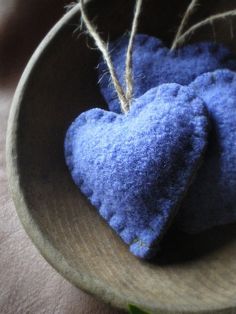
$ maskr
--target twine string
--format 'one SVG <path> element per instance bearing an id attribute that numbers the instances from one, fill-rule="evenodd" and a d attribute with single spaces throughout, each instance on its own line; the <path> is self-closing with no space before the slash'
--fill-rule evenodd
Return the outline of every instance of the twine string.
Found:
<path id="1" fill-rule="evenodd" d="M 141 10 L 142 0 L 136 0 L 136 5 L 134 13 L 134 16 L 132 24 L 131 34 L 129 40 L 126 56 L 125 71 L 125 80 L 126 90 L 125 92 L 119 81 L 112 61 L 109 52 L 107 45 L 100 36 L 97 31 L 96 28 L 89 19 L 85 9 L 84 0 L 80 0 L 81 17 L 88 31 L 88 34 L 93 38 L 98 49 L 100 50 L 107 65 L 111 78 L 113 84 L 120 102 L 121 109 L 123 113 L 127 113 L 129 110 L 133 92 L 132 62 L 132 55 L 135 33 L 136 35 L 138 25 L 138 21 Z"/>
<path id="2" fill-rule="evenodd" d="M 94 40 L 97 47 L 101 52 L 106 63 L 111 77 L 111 80 L 113 84 L 119 100 L 122 112 L 126 113 L 129 111 L 132 100 L 133 92 L 133 75 L 132 56 L 134 43 L 134 39 L 137 32 L 139 18 L 142 6 L 142 0 L 136 0 L 136 3 L 130 36 L 126 54 L 125 67 L 125 91 L 118 79 L 113 63 L 110 56 L 108 47 L 107 45 L 100 36 L 95 27 L 90 20 L 86 12 L 84 4 L 84 0 L 80 0 L 81 17 L 87 29 L 88 33 Z M 226 12 L 213 15 L 201 21 L 190 27 L 187 31 L 183 32 L 188 22 L 190 17 L 195 10 L 198 4 L 199 0 L 192 0 L 187 9 L 185 13 L 178 29 L 176 35 L 172 44 L 171 50 L 175 49 L 186 42 L 188 38 L 194 34 L 198 29 L 208 24 L 213 25 L 215 21 L 227 18 L 236 16 L 236 10 L 226 11 Z"/>
<path id="3" fill-rule="evenodd" d="M 171 47 L 171 50 L 174 50 L 176 47 L 180 37 L 183 33 L 184 29 L 188 22 L 191 16 L 195 11 L 195 10 L 198 5 L 198 1 L 200 0 L 192 0 L 187 9 L 182 19 L 179 27 L 177 31 Z"/>
<path id="4" fill-rule="evenodd" d="M 127 112 L 127 100 L 125 94 L 121 85 L 117 77 L 117 75 L 110 57 L 108 49 L 106 44 L 100 36 L 96 30 L 95 26 L 91 23 L 87 15 L 84 4 L 84 0 L 80 0 L 80 4 L 81 16 L 90 36 L 94 39 L 96 45 L 101 52 L 109 70 L 111 77 L 113 83 L 118 96 L 120 102 L 121 108 L 124 113 Z"/>
<path id="5" fill-rule="evenodd" d="M 137 0 L 136 3 L 132 25 L 130 37 L 127 50 L 126 57 L 125 73 L 126 93 L 126 97 L 128 101 L 129 104 L 131 104 L 133 93 L 133 76 L 132 55 L 134 43 L 134 39 L 137 32 L 138 24 L 138 22 L 141 10 L 142 4 L 142 0 Z"/>
<path id="6" fill-rule="evenodd" d="M 231 18 L 236 16 L 236 9 L 232 10 L 217 14 L 211 16 L 195 24 L 191 27 L 178 38 L 175 45 L 177 47 L 184 44 L 187 40 L 190 37 L 199 29 L 204 26 L 209 24 L 213 25 L 215 21 L 222 20 L 227 18 Z"/>

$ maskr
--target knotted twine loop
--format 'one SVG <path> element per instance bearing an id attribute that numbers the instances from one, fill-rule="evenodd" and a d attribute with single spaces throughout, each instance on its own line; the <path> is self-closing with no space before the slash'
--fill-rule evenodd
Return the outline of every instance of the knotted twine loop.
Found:
<path id="1" fill-rule="evenodd" d="M 96 27 L 92 24 L 87 15 L 84 4 L 84 0 L 80 0 L 80 7 L 82 20 L 84 23 L 88 31 L 88 33 L 94 40 L 96 45 L 101 52 L 106 63 L 110 74 L 111 75 L 111 79 L 120 102 L 121 110 L 123 113 L 127 113 L 129 111 L 132 100 L 133 92 L 133 86 L 132 55 L 135 35 L 137 34 L 138 20 L 140 15 L 142 4 L 142 0 L 136 0 L 136 3 L 130 36 L 126 55 L 125 70 L 125 92 L 120 83 L 110 56 L 108 48 L 106 43 L 102 39 L 96 30 Z M 228 18 L 236 16 L 236 10 L 226 11 L 226 12 L 213 15 L 197 23 L 188 29 L 184 32 L 183 32 L 191 16 L 195 11 L 199 3 L 199 0 L 192 0 L 189 5 L 182 19 L 179 27 L 174 38 L 171 48 L 173 50 L 184 44 L 190 36 L 191 36 L 200 28 L 208 24 L 213 24 L 215 21 Z"/>
<path id="2" fill-rule="evenodd" d="M 106 63 L 115 89 L 119 99 L 122 112 L 126 114 L 129 110 L 131 104 L 133 92 L 133 86 L 132 63 L 132 56 L 134 40 L 135 35 L 137 31 L 138 24 L 138 20 L 140 15 L 142 4 L 142 0 L 136 0 L 136 4 L 135 9 L 134 16 L 132 24 L 131 33 L 129 40 L 126 56 L 125 71 L 125 79 L 126 91 L 124 91 L 119 81 L 113 64 L 111 59 L 107 45 L 102 39 L 96 30 L 96 28 L 90 21 L 86 12 L 84 4 L 84 0 L 80 0 L 80 7 L 82 20 L 84 23 L 88 31 L 88 33 L 94 40 L 96 45 L 101 52 Z"/>

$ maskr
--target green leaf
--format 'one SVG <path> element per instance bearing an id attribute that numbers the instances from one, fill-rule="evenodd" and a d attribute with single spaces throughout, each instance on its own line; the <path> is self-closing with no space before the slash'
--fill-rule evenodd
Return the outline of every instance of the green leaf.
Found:
<path id="1" fill-rule="evenodd" d="M 129 313 L 132 314 L 151 314 L 147 312 L 138 308 L 137 306 L 130 304 L 128 305 L 129 311 Z"/>

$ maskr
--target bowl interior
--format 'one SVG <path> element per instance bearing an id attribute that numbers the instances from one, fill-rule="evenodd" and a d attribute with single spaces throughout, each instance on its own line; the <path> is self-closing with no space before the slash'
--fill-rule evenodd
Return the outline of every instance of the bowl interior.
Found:
<path id="1" fill-rule="evenodd" d="M 63 146 L 65 131 L 76 116 L 91 107 L 107 107 L 98 90 L 96 67 L 99 56 L 98 51 L 88 48 L 95 45 L 85 35 L 74 32 L 80 18 L 78 8 L 73 8 L 51 32 L 38 49 L 26 70 L 16 94 L 9 126 L 8 144 L 10 172 L 10 179 L 17 208 L 21 219 L 27 231 L 46 259 L 68 279 L 78 286 L 112 304 L 126 309 L 128 303 L 133 303 L 153 311 L 162 310 L 176 313 L 181 312 L 212 311 L 234 307 L 236 303 L 236 226 L 221 227 L 197 236 L 188 236 L 171 230 L 163 242 L 163 252 L 157 260 L 151 263 L 143 262 L 132 256 L 119 238 L 105 223 L 72 182 L 64 161 Z M 157 36 L 168 45 L 173 37 L 180 15 L 189 1 L 160 1 L 151 0 L 145 1 L 139 31 Z M 134 2 L 123 0 L 116 1 L 100 0 L 99 3 L 93 0 L 89 5 L 89 12 L 105 37 L 109 34 L 111 40 L 130 28 Z M 212 11 L 226 9 L 225 1 L 209 1 L 206 6 L 202 5 L 193 17 L 193 21 L 209 13 L 212 6 Z M 227 43 L 236 51 L 226 27 L 215 24 L 215 33 L 218 39 Z M 191 40 L 212 38 L 211 27 L 206 27 Z M 234 1 L 228 1 L 227 5 L 231 8 Z"/>

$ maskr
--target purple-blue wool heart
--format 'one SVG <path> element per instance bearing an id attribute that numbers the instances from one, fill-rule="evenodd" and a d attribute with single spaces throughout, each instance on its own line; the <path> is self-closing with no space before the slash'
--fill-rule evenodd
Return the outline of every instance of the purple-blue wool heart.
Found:
<path id="1" fill-rule="evenodd" d="M 171 52 L 157 39 L 146 35 L 137 35 L 134 50 L 134 66 L 133 64 L 135 87 L 135 94 L 138 95 L 152 86 L 167 80 L 171 82 L 175 81 L 184 84 L 190 83 L 190 87 L 194 89 L 198 96 L 204 100 L 210 115 L 212 127 L 210 138 L 210 143 L 207 149 L 206 158 L 196 180 L 193 184 L 190 192 L 187 196 L 178 216 L 178 226 L 189 233 L 197 233 L 214 226 L 236 222 L 236 199 L 235 195 L 236 187 L 236 152 L 234 139 L 236 132 L 236 96 L 236 84 L 233 78 L 234 72 L 224 70 L 210 74 L 200 74 L 219 68 L 225 67 L 231 69 L 235 69 L 236 61 L 230 51 L 223 46 L 215 43 L 199 43 L 187 46 Z M 123 62 L 125 58 L 127 38 L 125 37 L 110 45 L 112 57 L 120 80 L 122 81 L 124 70 Z M 113 98 L 113 89 L 105 83 L 110 79 L 106 74 L 101 82 L 101 91 L 106 99 L 110 101 L 109 108 L 114 109 L 118 101 Z M 100 68 L 100 76 L 106 67 L 101 63 Z M 218 78 L 215 85 L 208 82 L 214 82 L 214 77 Z M 192 78 L 196 78 L 196 82 L 191 84 Z"/>
<path id="2" fill-rule="evenodd" d="M 67 132 L 65 142 L 65 159 L 75 183 L 97 209 L 99 213 L 129 246 L 132 253 L 138 257 L 147 259 L 157 254 L 159 243 L 176 214 L 179 206 L 199 166 L 206 146 L 208 130 L 208 116 L 203 102 L 191 89 L 175 84 L 165 84 L 150 90 L 135 101 L 135 103 L 127 114 L 119 114 L 99 109 L 93 109 L 83 113 L 72 123 Z"/>
<path id="3" fill-rule="evenodd" d="M 164 83 L 177 83 L 182 85 L 186 85 L 192 82 L 198 75 L 218 69 L 229 68 L 227 69 L 236 70 L 236 61 L 231 51 L 223 45 L 211 42 L 196 43 L 191 45 L 187 45 L 178 49 L 171 51 L 157 38 L 141 34 L 136 34 L 133 49 L 133 78 L 134 92 L 133 97 L 136 98 L 140 96 L 150 89 Z M 101 91 L 111 111 L 117 112 L 121 112 L 119 101 L 115 90 L 111 82 L 110 75 L 107 70 L 106 64 L 101 61 L 98 68 L 99 72 L 99 82 Z M 125 63 L 126 52 L 129 38 L 126 35 L 109 44 L 110 54 L 118 77 L 122 85 L 124 85 Z"/>
<path id="4" fill-rule="evenodd" d="M 204 100 L 208 111 L 211 124 L 211 130 L 209 133 L 209 142 L 204 161 L 182 205 L 177 218 L 177 224 L 184 230 L 191 233 L 198 232 L 214 226 L 236 222 L 236 73 L 229 70 L 217 70 L 217 71 L 200 75 L 194 82 L 189 85 L 196 93 L 200 97 Z"/>

